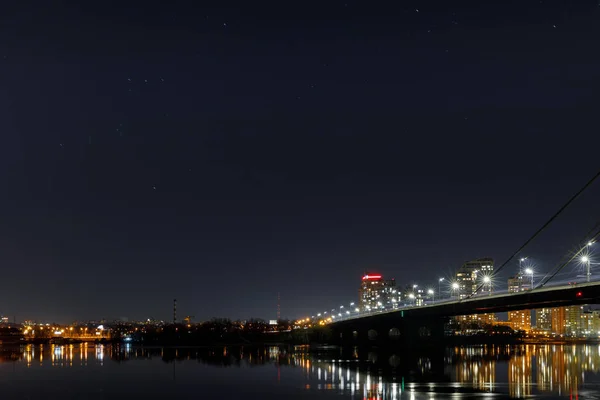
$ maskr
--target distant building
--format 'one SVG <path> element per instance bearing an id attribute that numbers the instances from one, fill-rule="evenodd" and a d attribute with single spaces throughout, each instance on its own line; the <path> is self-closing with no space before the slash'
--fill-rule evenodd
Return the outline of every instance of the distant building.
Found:
<path id="1" fill-rule="evenodd" d="M 455 319 L 463 330 L 467 326 L 474 324 L 479 325 L 477 326 L 483 327 L 487 325 L 492 325 L 496 324 L 496 315 L 492 313 L 485 314 L 480 314 L 464 315 L 455 317 Z"/>
<path id="2" fill-rule="evenodd" d="M 552 308 L 551 317 L 551 329 L 552 333 L 569 337 L 596 337 L 600 336 L 600 312 L 596 310 L 586 310 L 585 306 L 575 305 L 577 306 L 560 307 Z"/>
<path id="3" fill-rule="evenodd" d="M 567 307 L 556 307 L 552 308 L 551 315 L 551 329 L 553 334 L 560 335 L 566 335 L 566 311 Z"/>
<path id="4" fill-rule="evenodd" d="M 582 322 L 583 306 L 570 306 L 565 308 L 565 335 L 572 337 L 578 337 L 582 336 Z"/>
<path id="5" fill-rule="evenodd" d="M 527 331 L 531 330 L 531 310 L 522 310 L 520 311 L 510 311 L 508 314 L 508 319 L 511 327 L 515 330 L 522 330 Z"/>
<path id="6" fill-rule="evenodd" d="M 531 328 L 531 310 L 521 310 L 517 311 L 508 311 L 508 320 L 514 330 L 522 330 L 529 331 Z M 509 293 L 515 293 L 520 292 L 526 290 L 523 285 L 523 275 L 519 273 L 515 276 L 508 278 L 508 289 Z"/>
<path id="7" fill-rule="evenodd" d="M 362 278 L 361 284 L 359 290 L 359 307 L 361 311 L 365 310 L 388 309 L 397 308 L 399 295 L 396 285 L 396 281 L 394 279 L 388 280 L 384 280 L 381 274 L 365 274 Z"/>
<path id="8" fill-rule="evenodd" d="M 491 282 L 491 278 L 494 266 L 494 260 L 491 258 L 479 258 L 464 263 L 458 270 L 455 275 L 455 279 L 454 283 L 458 285 L 455 295 L 460 299 L 464 299 L 474 294 L 480 289 L 478 293 L 487 292 L 491 293 L 493 289 Z M 479 314 L 477 315 L 465 315 L 456 317 L 455 320 L 462 326 L 475 323 L 481 326 L 491 324 L 497 320 L 495 314 Z"/>
<path id="9" fill-rule="evenodd" d="M 527 290 L 531 290 L 531 280 L 526 277 L 523 273 L 518 273 L 517 275 L 513 276 L 508 279 L 508 291 L 512 293 L 517 292 L 525 291 Z"/>
<path id="10" fill-rule="evenodd" d="M 459 299 L 464 299 L 476 293 L 477 289 L 481 286 L 482 291 L 492 291 L 492 285 L 484 285 L 484 277 L 492 277 L 494 262 L 492 258 L 481 258 L 465 262 L 457 271 L 455 277 L 455 281 L 458 285 L 458 292 L 457 294 Z"/>
<path id="11" fill-rule="evenodd" d="M 549 308 L 536 309 L 536 328 L 541 330 L 552 331 L 552 322 L 551 313 L 553 309 Z"/>
<path id="12" fill-rule="evenodd" d="M 596 310 L 589 310 L 583 312 L 582 319 L 583 323 L 584 335 L 588 337 L 600 337 L 600 311 Z"/>

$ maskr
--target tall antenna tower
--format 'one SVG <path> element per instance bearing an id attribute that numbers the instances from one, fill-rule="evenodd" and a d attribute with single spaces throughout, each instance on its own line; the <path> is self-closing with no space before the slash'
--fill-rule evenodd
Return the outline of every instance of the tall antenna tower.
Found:
<path id="1" fill-rule="evenodd" d="M 281 316 L 280 313 L 280 294 L 278 291 L 277 298 L 277 321 L 279 321 Z"/>
<path id="2" fill-rule="evenodd" d="M 173 323 L 176 324 L 177 320 L 177 299 L 174 299 L 173 302 Z"/>

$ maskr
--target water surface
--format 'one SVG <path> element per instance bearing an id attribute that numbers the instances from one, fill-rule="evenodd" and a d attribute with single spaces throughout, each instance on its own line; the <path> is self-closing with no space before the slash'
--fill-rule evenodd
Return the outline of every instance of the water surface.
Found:
<path id="1" fill-rule="evenodd" d="M 0 393 L 7 399 L 153 399 L 176 398 L 229 399 L 307 399 L 312 398 L 387 399 L 528 398 L 600 398 L 600 345 L 537 345 L 460 347 L 415 354 L 403 351 L 344 349 L 317 352 L 301 347 L 139 348 L 129 345 L 78 345 L 23 346 L 19 348 L 0 348 Z"/>

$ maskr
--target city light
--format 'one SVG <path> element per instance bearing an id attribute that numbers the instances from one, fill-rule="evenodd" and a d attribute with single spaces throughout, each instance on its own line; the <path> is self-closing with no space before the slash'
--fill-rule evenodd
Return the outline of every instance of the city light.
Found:
<path id="1" fill-rule="evenodd" d="M 428 294 L 433 295 L 434 294 L 434 290 L 432 289 L 428 289 Z"/>
<path id="2" fill-rule="evenodd" d="M 585 255 L 581 257 L 581 262 L 584 263 L 588 263 L 590 260 L 588 256 Z"/>
<path id="3" fill-rule="evenodd" d="M 382 278 L 382 275 L 366 275 L 361 279 L 366 280 L 377 280 Z"/>
<path id="4" fill-rule="evenodd" d="M 484 276 L 483 278 L 483 282 L 487 284 L 491 283 L 491 278 L 488 276 Z"/>
<path id="5" fill-rule="evenodd" d="M 459 284 L 457 282 L 453 282 L 451 286 L 453 290 L 458 290 L 459 288 Z"/>

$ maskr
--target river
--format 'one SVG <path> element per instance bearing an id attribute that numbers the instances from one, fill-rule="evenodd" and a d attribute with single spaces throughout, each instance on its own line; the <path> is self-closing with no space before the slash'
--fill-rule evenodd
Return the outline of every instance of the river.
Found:
<path id="1" fill-rule="evenodd" d="M 304 347 L 141 348 L 129 345 L 110 345 L 78 344 L 72 345 L 23 346 L 16 348 L 0 348 L 0 393 L 6 399 L 155 399 L 178 398 L 221 399 L 306 399 L 310 398 L 367 399 L 408 399 L 517 398 L 533 396 L 537 398 L 600 398 L 600 345 L 533 345 L 452 347 L 414 355 L 407 350 L 385 351 L 351 349 L 312 351 Z"/>

